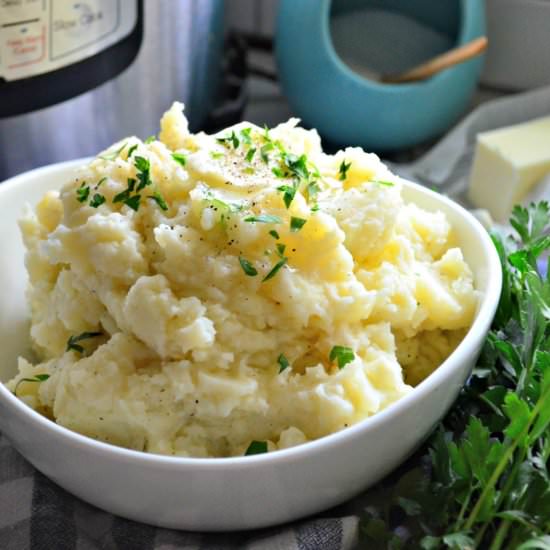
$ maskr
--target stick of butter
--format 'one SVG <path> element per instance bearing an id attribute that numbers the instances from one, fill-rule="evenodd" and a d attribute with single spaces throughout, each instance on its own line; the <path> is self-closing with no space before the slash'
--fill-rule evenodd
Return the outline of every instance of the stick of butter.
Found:
<path id="1" fill-rule="evenodd" d="M 468 197 L 475 207 L 486 208 L 497 221 L 505 221 L 509 215 L 513 206 L 521 201 L 533 186 L 537 184 L 545 175 L 550 173 L 550 116 L 532 121 L 479 134 L 471 176 Z"/>

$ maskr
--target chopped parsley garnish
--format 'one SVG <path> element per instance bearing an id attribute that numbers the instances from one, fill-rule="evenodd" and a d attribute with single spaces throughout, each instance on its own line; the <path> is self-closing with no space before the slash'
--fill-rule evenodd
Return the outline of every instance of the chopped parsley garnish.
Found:
<path id="1" fill-rule="evenodd" d="M 113 199 L 113 203 L 124 202 L 130 198 L 132 192 L 134 192 L 135 186 L 137 180 L 133 178 L 128 178 L 127 183 L 128 186 L 127 189 L 117 194 Z"/>
<path id="2" fill-rule="evenodd" d="M 312 202 L 315 198 L 320 190 L 318 185 L 316 181 L 313 181 L 309 182 L 306 188 L 308 198 L 308 202 Z"/>
<path id="3" fill-rule="evenodd" d="M 286 249 L 286 245 L 282 243 L 277 243 L 276 245 L 277 251 L 280 257 L 282 258 L 284 257 L 284 253 Z"/>
<path id="4" fill-rule="evenodd" d="M 212 157 L 215 161 L 224 157 L 224 154 L 221 152 L 215 151 L 211 151 L 210 153 L 211 159 Z"/>
<path id="5" fill-rule="evenodd" d="M 124 201 L 128 199 L 130 195 L 130 193 L 129 189 L 127 189 L 115 195 L 113 199 L 113 203 L 123 202 Z"/>
<path id="6" fill-rule="evenodd" d="M 186 157 L 184 154 L 180 153 L 172 153 L 171 155 L 173 160 L 180 164 L 181 166 L 185 166 L 186 164 Z"/>
<path id="7" fill-rule="evenodd" d="M 287 263 L 288 259 L 288 258 L 284 257 L 278 262 L 277 263 L 262 280 L 262 282 L 265 282 L 269 280 L 274 277 L 281 268 Z"/>
<path id="8" fill-rule="evenodd" d="M 351 348 L 337 345 L 332 348 L 330 352 L 329 359 L 332 362 L 337 361 L 339 370 L 341 369 L 347 364 L 354 360 L 355 356 L 353 351 Z"/>
<path id="9" fill-rule="evenodd" d="M 230 142 L 232 144 L 234 149 L 238 149 L 240 142 L 238 136 L 236 135 L 234 131 L 232 131 L 230 135 L 222 138 L 217 138 L 217 141 L 227 146 Z"/>
<path id="10" fill-rule="evenodd" d="M 253 167 L 247 167 L 243 169 L 243 172 L 250 175 L 255 173 L 255 171 Z"/>
<path id="11" fill-rule="evenodd" d="M 128 151 L 127 156 L 128 160 L 131 157 L 133 152 L 137 149 L 138 145 L 139 144 L 133 144 Z"/>
<path id="12" fill-rule="evenodd" d="M 245 259 L 241 256 L 239 256 L 239 262 L 245 274 L 252 277 L 257 275 L 258 273 L 257 269 L 247 260 Z"/>
<path id="13" fill-rule="evenodd" d="M 17 392 L 17 389 L 22 382 L 40 383 L 41 382 L 48 380 L 51 376 L 48 374 L 39 374 L 31 378 L 23 378 L 18 381 L 13 392 L 15 396 Z"/>
<path id="14" fill-rule="evenodd" d="M 272 172 L 276 177 L 281 178 L 285 178 L 287 175 L 285 171 L 278 167 L 273 167 L 272 170 Z"/>
<path id="15" fill-rule="evenodd" d="M 283 223 L 280 217 L 273 215 L 262 214 L 257 216 L 249 216 L 244 219 L 245 222 L 253 223 L 272 223 L 276 224 Z"/>
<path id="16" fill-rule="evenodd" d="M 235 202 L 231 203 L 227 203 L 215 197 L 211 191 L 208 191 L 204 200 L 205 206 L 218 214 L 220 226 L 225 230 L 227 225 L 227 221 L 231 218 L 232 214 L 242 211 L 244 207 L 244 204 Z"/>
<path id="17" fill-rule="evenodd" d="M 227 203 L 220 199 L 214 197 L 213 195 L 209 194 L 207 200 L 208 204 L 209 202 L 209 207 L 214 209 L 215 210 L 230 210 L 230 204 Z"/>
<path id="18" fill-rule="evenodd" d="M 351 160 L 348 164 L 344 159 L 340 164 L 339 169 L 339 180 L 344 181 L 347 177 L 347 173 L 351 166 Z"/>
<path id="19" fill-rule="evenodd" d="M 115 204 L 121 202 L 133 210 L 138 211 L 141 204 L 141 196 L 139 192 L 145 187 L 152 184 L 150 176 L 150 164 L 149 160 L 139 156 L 135 156 L 134 163 L 137 170 L 137 178 L 127 178 L 127 188 L 123 191 L 115 195 L 112 202 Z M 158 191 L 155 191 L 146 197 L 155 201 L 162 210 L 168 210 L 168 207 L 163 197 Z M 97 205 L 102 204 L 102 202 Z"/>
<path id="20" fill-rule="evenodd" d="M 98 189 L 108 178 L 105 176 L 106 177 L 102 177 L 94 187 L 94 189 Z"/>
<path id="21" fill-rule="evenodd" d="M 308 220 L 301 218 L 292 216 L 290 222 L 290 228 L 291 232 L 297 232 L 304 226 L 307 221 Z"/>
<path id="22" fill-rule="evenodd" d="M 126 146 L 127 144 L 128 143 L 124 143 L 118 150 L 113 151 L 109 152 L 109 151 L 105 154 L 100 156 L 98 157 L 104 160 L 115 160 Z"/>
<path id="23" fill-rule="evenodd" d="M 294 198 L 297 191 L 297 184 L 291 185 L 285 185 L 277 187 L 277 191 L 283 192 L 283 200 L 286 207 L 288 209 Z"/>
<path id="24" fill-rule="evenodd" d="M 145 145 L 146 144 L 149 144 L 153 142 L 157 139 L 155 135 L 152 135 L 150 136 L 144 140 Z"/>
<path id="25" fill-rule="evenodd" d="M 394 183 L 389 181 L 379 180 L 372 180 L 372 184 L 373 183 L 384 186 L 393 187 L 394 185 Z"/>
<path id="26" fill-rule="evenodd" d="M 241 130 L 240 133 L 242 141 L 244 144 L 249 145 L 251 144 L 251 132 L 252 128 L 248 127 Z"/>
<path id="27" fill-rule="evenodd" d="M 268 449 L 267 441 L 259 441 L 253 440 L 250 444 L 245 453 L 245 456 L 267 453 Z"/>
<path id="28" fill-rule="evenodd" d="M 137 211 L 139 210 L 141 198 L 141 195 L 137 194 L 135 195 L 130 197 L 124 200 L 123 203 L 132 209 L 132 210 Z"/>
<path id="29" fill-rule="evenodd" d="M 157 191 L 156 191 L 152 194 L 154 195 L 149 195 L 148 198 L 154 200 L 157 204 L 163 211 L 167 211 L 168 207 L 164 199 L 161 194 Z"/>
<path id="30" fill-rule="evenodd" d="M 66 351 L 74 350 L 80 353 L 84 353 L 84 348 L 77 343 L 84 340 L 91 339 L 103 335 L 103 332 L 84 332 L 79 335 L 75 336 L 70 336 L 67 343 Z"/>
<path id="31" fill-rule="evenodd" d="M 250 148 L 247 153 L 245 158 L 247 162 L 251 162 L 256 152 L 256 148 Z"/>
<path id="32" fill-rule="evenodd" d="M 145 158 L 140 156 L 136 156 L 134 160 L 134 164 L 136 168 L 137 172 L 138 185 L 136 191 L 138 192 L 151 184 L 152 182 L 150 178 L 150 161 Z"/>
<path id="33" fill-rule="evenodd" d="M 317 167 L 314 165 L 310 163 L 309 164 L 309 168 L 311 177 L 314 179 L 314 183 L 317 180 L 322 179 L 321 175 Z"/>
<path id="34" fill-rule="evenodd" d="M 273 238 L 277 239 L 281 238 L 276 230 L 270 230 L 269 233 Z"/>
<path id="35" fill-rule="evenodd" d="M 90 193 L 90 188 L 84 181 L 76 191 L 76 195 L 77 201 L 81 203 L 85 202 L 88 198 Z"/>
<path id="36" fill-rule="evenodd" d="M 106 199 L 104 195 L 97 193 L 95 193 L 92 198 L 89 204 L 90 206 L 94 208 L 98 208 L 98 207 L 106 202 Z"/>
<path id="37" fill-rule="evenodd" d="M 281 353 L 278 358 L 277 361 L 279 365 L 279 373 L 282 373 L 284 370 L 290 366 L 290 364 L 288 360 L 285 356 L 285 355 Z"/>
<path id="38" fill-rule="evenodd" d="M 295 155 L 291 154 L 283 153 L 283 159 L 285 164 L 289 169 L 291 174 L 298 179 L 307 180 L 309 177 L 309 171 L 307 165 L 307 158 L 305 154 L 302 154 L 299 158 Z"/>
<path id="39" fill-rule="evenodd" d="M 268 153 L 273 150 L 274 147 L 272 143 L 267 143 L 261 147 L 260 152 L 260 156 L 263 162 L 267 164 L 269 162 L 269 158 Z"/>
<path id="40" fill-rule="evenodd" d="M 311 208 L 311 212 L 316 212 L 320 210 L 320 207 L 318 203 L 314 204 Z"/>

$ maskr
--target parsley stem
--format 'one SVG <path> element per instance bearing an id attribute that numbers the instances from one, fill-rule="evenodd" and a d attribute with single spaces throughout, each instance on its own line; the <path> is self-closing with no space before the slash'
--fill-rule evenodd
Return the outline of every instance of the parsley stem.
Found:
<path id="1" fill-rule="evenodd" d="M 500 550 L 505 539 L 511 526 L 511 522 L 508 520 L 503 520 L 500 525 L 494 538 L 489 550 Z"/>
<path id="2" fill-rule="evenodd" d="M 471 499 L 474 492 L 474 489 L 471 484 L 469 489 L 468 494 L 463 503 L 456 521 L 454 525 L 454 531 L 461 531 L 460 526 L 464 518 L 467 509 L 470 504 Z"/>
<path id="3" fill-rule="evenodd" d="M 477 533 L 475 540 L 475 544 L 474 548 L 479 548 L 484 536 L 486 531 L 490 524 L 490 521 L 486 521 L 482 526 Z"/>
<path id="4" fill-rule="evenodd" d="M 502 416 L 503 414 L 500 408 L 493 403 L 482 394 L 480 394 L 476 396 L 479 400 L 492 410 L 497 416 Z"/>
<path id="5" fill-rule="evenodd" d="M 465 524 L 465 530 L 470 530 L 475 522 L 484 502 L 488 495 L 490 490 L 494 488 L 507 465 L 519 444 L 527 435 L 536 419 L 546 400 L 550 398 L 550 387 L 544 394 L 540 396 L 533 410 L 530 418 L 526 425 L 517 437 L 513 440 L 494 470 L 487 484 L 484 488 Z"/>
<path id="6" fill-rule="evenodd" d="M 524 446 L 521 450 L 521 455 L 514 465 L 510 474 L 507 478 L 506 482 L 497 500 L 496 506 L 496 510 L 499 511 L 502 506 L 504 502 L 505 497 L 510 494 L 510 491 L 514 484 L 517 476 L 524 461 L 527 453 L 527 448 Z M 487 521 L 482 530 L 483 534 L 488 526 L 489 521 Z M 501 546 L 499 546 L 492 550 L 495 550 Z M 494 547 L 492 545 L 490 550 Z M 499 529 L 500 532 L 500 526 Z"/>

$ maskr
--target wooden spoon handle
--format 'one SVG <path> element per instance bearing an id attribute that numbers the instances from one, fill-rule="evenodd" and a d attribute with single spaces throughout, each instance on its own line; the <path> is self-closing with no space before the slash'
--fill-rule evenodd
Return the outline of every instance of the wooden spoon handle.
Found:
<path id="1" fill-rule="evenodd" d="M 396 75 L 386 75 L 381 77 L 381 81 L 387 83 L 400 83 L 417 81 L 426 79 L 447 68 L 470 59 L 482 53 L 487 47 L 488 41 L 486 37 L 480 37 L 458 47 L 452 49 L 404 73 Z"/>

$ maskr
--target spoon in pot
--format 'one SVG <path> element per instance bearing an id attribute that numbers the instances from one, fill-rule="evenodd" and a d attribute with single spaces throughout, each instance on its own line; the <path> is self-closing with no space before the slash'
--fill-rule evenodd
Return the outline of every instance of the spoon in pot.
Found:
<path id="1" fill-rule="evenodd" d="M 413 82 L 424 80 L 436 74 L 445 69 L 468 60 L 479 55 L 485 51 L 489 42 L 486 37 L 479 37 L 467 43 L 452 49 L 425 62 L 405 72 L 398 74 L 389 74 L 383 75 L 377 74 L 366 68 L 356 64 L 350 65 L 353 70 L 369 79 L 384 83 L 390 83 L 395 84 Z"/>

